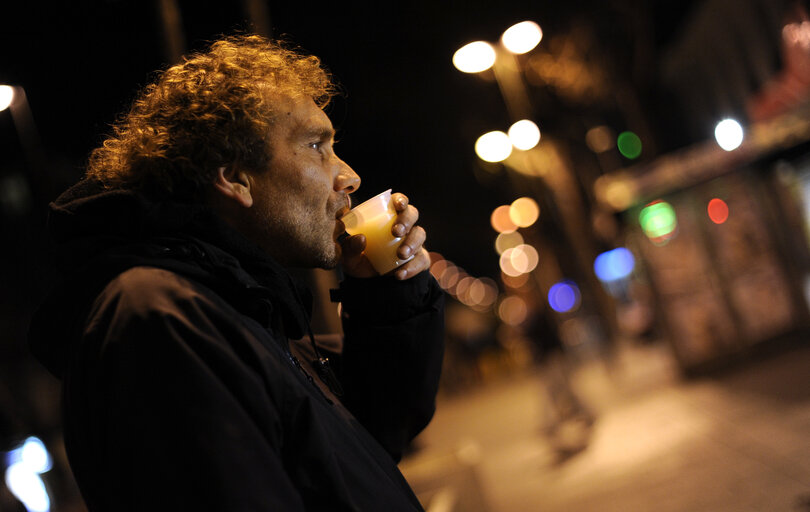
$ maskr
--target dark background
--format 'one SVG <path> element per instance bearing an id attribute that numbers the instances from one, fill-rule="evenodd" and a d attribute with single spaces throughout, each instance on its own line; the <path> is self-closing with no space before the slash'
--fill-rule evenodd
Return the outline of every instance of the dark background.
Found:
<path id="1" fill-rule="evenodd" d="M 472 149 L 476 138 L 487 131 L 508 128 L 510 123 L 496 82 L 456 71 L 451 62 L 453 52 L 464 44 L 479 39 L 496 42 L 504 30 L 516 22 L 532 19 L 544 28 L 543 46 L 580 25 L 594 31 L 596 44 L 591 57 L 631 87 L 638 81 L 642 98 L 655 110 L 658 102 L 654 64 L 692 14 L 694 2 L 670 1 L 512 2 L 430 2 L 306 5 L 290 2 L 266 2 L 267 26 L 275 37 L 283 37 L 321 58 L 345 91 L 328 110 L 339 132 L 338 152 L 364 178 L 358 200 L 389 187 L 407 193 L 422 212 L 422 224 L 429 230 L 429 249 L 440 252 L 475 275 L 498 277 L 497 256 L 491 248 L 496 234 L 489 227 L 489 214 L 495 207 L 519 196 L 502 174 L 483 171 Z M 149 82 L 152 72 L 169 64 L 158 2 L 106 1 L 46 5 L 30 2 L 6 18 L 0 81 L 25 87 L 47 161 L 44 189 L 35 198 L 37 208 L 78 178 L 89 151 L 101 142 L 115 116 L 126 109 L 139 88 Z M 185 50 L 199 49 L 219 34 L 253 30 L 244 2 L 178 2 Z M 623 131 L 628 123 L 613 105 L 580 106 L 566 104 L 541 87 L 532 87 L 533 107 L 542 132 L 581 139 L 584 132 L 583 113 Z M 13 127 L 3 114 L 4 166 L 25 166 L 15 146 Z M 689 142 L 688 134 L 663 134 L 657 146 L 676 146 Z"/>

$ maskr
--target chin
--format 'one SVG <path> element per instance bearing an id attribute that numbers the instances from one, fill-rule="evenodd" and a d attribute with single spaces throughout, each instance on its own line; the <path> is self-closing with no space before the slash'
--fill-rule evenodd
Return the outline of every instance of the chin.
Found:
<path id="1" fill-rule="evenodd" d="M 332 247 L 320 252 L 320 253 L 314 266 L 321 269 L 332 270 L 338 266 L 342 252 L 340 245 L 336 241 Z"/>

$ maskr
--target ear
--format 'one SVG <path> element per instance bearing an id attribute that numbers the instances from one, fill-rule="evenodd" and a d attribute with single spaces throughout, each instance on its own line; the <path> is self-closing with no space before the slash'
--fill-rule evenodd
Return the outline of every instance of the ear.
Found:
<path id="1" fill-rule="evenodd" d="M 241 206 L 245 208 L 250 208 L 254 202 L 251 193 L 251 181 L 247 173 L 239 170 L 234 166 L 223 166 L 218 168 L 214 187 L 217 193 L 221 194 L 226 198 L 235 201 Z"/>

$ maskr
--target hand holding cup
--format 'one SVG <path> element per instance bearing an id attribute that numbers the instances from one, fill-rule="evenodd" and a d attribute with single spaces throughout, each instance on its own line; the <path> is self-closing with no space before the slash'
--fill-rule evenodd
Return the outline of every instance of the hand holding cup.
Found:
<path id="1" fill-rule="evenodd" d="M 392 274 L 399 280 L 407 279 L 429 268 L 430 260 L 424 245 L 426 234 L 424 229 L 416 225 L 419 215 L 418 210 L 410 204 L 406 195 L 399 193 L 391 194 L 389 190 L 356 207 L 342 218 L 347 232 L 350 236 L 341 241 L 342 251 L 342 264 L 345 272 L 355 277 L 370 277 L 382 274 Z"/>

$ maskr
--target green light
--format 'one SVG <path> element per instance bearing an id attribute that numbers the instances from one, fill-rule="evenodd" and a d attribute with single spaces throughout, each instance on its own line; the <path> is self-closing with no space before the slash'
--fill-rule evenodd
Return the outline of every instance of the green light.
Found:
<path id="1" fill-rule="evenodd" d="M 642 149 L 642 144 L 640 138 L 635 133 L 628 131 L 620 133 L 617 139 L 617 146 L 621 154 L 628 159 L 634 159 L 640 156 Z"/>
<path id="2" fill-rule="evenodd" d="M 639 222 L 646 236 L 654 243 L 665 243 L 673 236 L 677 226 L 677 220 L 675 212 L 670 204 L 662 201 L 655 201 L 642 209 L 639 215 Z"/>

